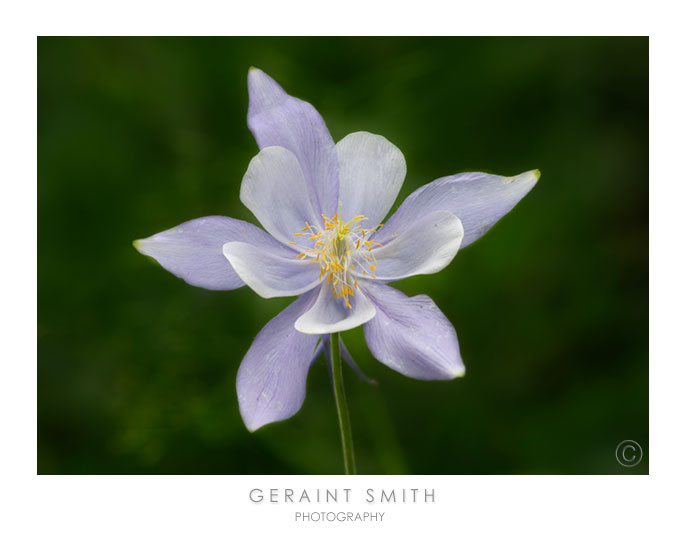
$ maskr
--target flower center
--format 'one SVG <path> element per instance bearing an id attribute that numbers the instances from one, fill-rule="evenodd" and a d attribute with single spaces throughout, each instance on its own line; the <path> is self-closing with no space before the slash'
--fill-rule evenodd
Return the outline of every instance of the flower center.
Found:
<path id="1" fill-rule="evenodd" d="M 346 222 L 340 220 L 337 214 L 330 218 L 322 214 L 323 229 L 311 227 L 309 222 L 305 222 L 305 227 L 294 236 L 304 236 L 312 243 L 313 247 L 300 253 L 297 257 L 311 263 L 318 263 L 320 267 L 319 281 L 325 279 L 330 286 L 332 294 L 337 298 L 344 299 L 346 306 L 352 308 L 349 301 L 349 297 L 354 295 L 354 291 L 357 287 L 357 276 L 361 274 L 376 278 L 374 274 L 378 265 L 372 250 L 382 244 L 374 241 L 371 237 L 377 230 L 363 228 L 362 224 L 367 218 L 361 215 L 353 218 Z M 296 246 L 295 241 L 290 243 Z"/>

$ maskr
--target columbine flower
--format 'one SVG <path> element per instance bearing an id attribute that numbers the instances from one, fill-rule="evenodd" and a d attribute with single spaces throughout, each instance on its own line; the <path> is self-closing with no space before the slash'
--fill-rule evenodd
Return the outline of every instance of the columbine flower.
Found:
<path id="1" fill-rule="evenodd" d="M 407 169 L 400 150 L 383 137 L 365 132 L 352 133 L 335 144 L 320 114 L 308 103 L 290 96 L 271 78 L 254 67 L 248 73 L 249 106 L 247 122 L 261 150 L 251 161 L 241 184 L 240 199 L 249 208 L 267 232 L 243 221 L 221 216 L 201 217 L 134 243 L 140 252 L 157 260 L 166 269 L 192 285 L 213 290 L 228 290 L 247 285 L 262 297 L 300 296 L 264 327 L 253 342 L 238 371 L 237 389 L 241 415 L 249 430 L 293 416 L 303 405 L 307 372 L 318 354 L 329 351 L 329 334 L 351 329 L 363 324 L 367 345 L 377 360 L 404 375 L 423 380 L 445 380 L 464 375 L 456 333 L 448 319 L 428 296 L 409 297 L 387 284 L 414 275 L 435 273 L 446 267 L 460 249 L 480 237 L 536 184 L 540 172 L 530 171 L 510 178 L 477 172 L 464 173 L 440 178 L 414 191 L 384 225 L 380 225 L 399 193 Z M 349 355 L 342 346 L 342 354 L 349 362 Z"/>

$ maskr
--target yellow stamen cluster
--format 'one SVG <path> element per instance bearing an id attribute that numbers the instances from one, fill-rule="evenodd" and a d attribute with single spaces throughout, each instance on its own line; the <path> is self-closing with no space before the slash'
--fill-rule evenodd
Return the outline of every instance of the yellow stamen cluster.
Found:
<path id="1" fill-rule="evenodd" d="M 340 220 L 337 214 L 330 218 L 322 214 L 322 229 L 318 227 L 312 227 L 308 221 L 302 230 L 294 235 L 300 237 L 306 237 L 308 242 L 313 242 L 313 247 L 303 251 L 296 257 L 310 263 L 318 263 L 320 267 L 319 281 L 324 279 L 331 287 L 331 291 L 336 298 L 344 299 L 346 306 L 352 308 L 349 299 L 357 288 L 357 275 L 361 274 L 376 278 L 374 274 L 378 264 L 372 250 L 382 245 L 370 238 L 377 229 L 367 229 L 362 227 L 362 222 L 368 218 L 361 215 L 353 218 L 346 222 Z M 297 245 L 296 241 L 290 244 Z"/>

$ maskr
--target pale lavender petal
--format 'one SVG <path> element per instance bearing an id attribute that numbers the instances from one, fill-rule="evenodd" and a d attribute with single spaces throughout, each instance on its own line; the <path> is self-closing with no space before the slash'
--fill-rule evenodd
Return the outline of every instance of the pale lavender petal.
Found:
<path id="1" fill-rule="evenodd" d="M 293 326 L 297 317 L 310 306 L 316 295 L 315 291 L 300 297 L 268 323 L 257 336 L 240 365 L 236 382 L 240 413 L 247 428 L 252 432 L 269 423 L 286 419 L 295 414 L 301 407 L 305 398 L 307 373 L 311 365 L 320 352 L 319 347 L 315 352 L 318 336 L 307 335 L 295 330 Z"/>
<path id="2" fill-rule="evenodd" d="M 356 132 L 345 136 L 336 146 L 339 163 L 340 198 L 343 222 L 363 214 L 367 219 L 362 226 L 366 228 L 375 229 L 391 208 L 403 183 L 406 173 L 406 165 L 404 157 L 399 149 L 383 137 L 365 132 Z"/>
<path id="3" fill-rule="evenodd" d="M 316 301 L 311 308 L 301 315 L 295 323 L 295 328 L 303 333 L 314 334 L 325 334 L 352 329 L 364 323 L 373 317 L 376 312 L 375 307 L 361 291 L 355 291 L 354 295 L 349 297 L 350 308 L 347 306 L 345 300 L 334 296 L 328 284 L 322 284 Z"/>
<path id="4" fill-rule="evenodd" d="M 280 255 L 274 254 L 270 251 L 251 244 L 240 242 L 230 242 L 223 245 L 223 253 L 241 279 L 254 291 L 263 298 L 267 298 L 299 295 L 321 284 L 319 280 L 319 265 L 296 258 L 296 253 L 291 250 L 288 255 Z"/>
<path id="5" fill-rule="evenodd" d="M 317 349 L 317 351 L 321 350 L 324 354 L 326 359 L 329 360 L 330 358 L 330 334 L 326 334 L 320 336 L 321 343 Z"/>
<path id="6" fill-rule="evenodd" d="M 333 373 L 332 358 L 330 350 L 330 335 L 321 335 L 321 346 L 327 366 L 328 372 L 332 383 L 334 379 L 333 377 Z"/>
<path id="7" fill-rule="evenodd" d="M 445 380 L 464 375 L 465 369 L 461 359 L 455 330 L 449 321 L 430 298 L 424 295 L 409 297 L 397 290 L 385 285 L 374 283 L 364 283 L 364 290 L 377 307 L 376 317 L 364 325 L 365 337 L 369 348 L 377 360 L 408 377 L 424 380 Z"/>
<path id="8" fill-rule="evenodd" d="M 371 278 L 372 272 L 377 280 L 398 280 L 414 275 L 435 273 L 447 266 L 458 252 L 463 235 L 463 228 L 459 218 L 447 211 L 437 211 L 428 214 L 423 218 L 414 222 L 387 245 L 383 245 L 371 251 L 376 259 L 375 271 L 363 271 L 358 275 L 362 278 Z"/>
<path id="9" fill-rule="evenodd" d="M 379 383 L 374 379 L 370 378 L 366 375 L 364 373 L 359 366 L 355 361 L 346 347 L 341 337 L 339 338 L 340 344 L 341 355 L 343 359 L 358 376 L 364 381 L 368 383 L 373 385 L 377 385 Z"/>
<path id="10" fill-rule="evenodd" d="M 249 208 L 265 229 L 273 236 L 284 243 L 299 242 L 301 246 L 306 246 L 306 237 L 298 236 L 307 222 L 312 223 L 321 219 L 313 209 L 309 199 L 307 183 L 295 155 L 283 147 L 274 146 L 263 149 L 251 161 L 241 183 L 240 198 L 244 205 Z"/>
<path id="11" fill-rule="evenodd" d="M 339 350 L 342 358 L 353 371 L 356 374 L 364 381 L 377 387 L 378 383 L 375 379 L 370 378 L 363 373 L 347 349 L 341 337 L 339 337 Z M 332 365 L 330 349 L 330 335 L 322 335 L 321 339 L 322 339 L 321 347 L 324 353 L 330 376 L 333 381 L 332 372 Z"/>
<path id="12" fill-rule="evenodd" d="M 497 221 L 514 207 L 532 188 L 537 182 L 540 175 L 539 171 L 535 170 L 512 177 L 506 177 L 478 172 L 463 173 L 438 179 L 421 187 L 411 194 L 380 230 L 375 239 L 382 243 L 388 243 L 402 232 L 405 228 L 433 211 L 446 210 L 457 216 L 462 222 L 464 229 L 464 238 L 461 244 L 462 248 L 476 240 L 488 231 Z"/>
<path id="13" fill-rule="evenodd" d="M 290 96 L 270 77 L 257 68 L 250 68 L 248 75 L 249 107 L 248 112 L 248 125 L 261 149 L 271 146 L 281 146 L 292 152 L 297 158 L 308 182 L 312 204 L 318 216 L 323 213 L 330 217 L 338 211 L 338 164 L 334 142 L 321 116 L 311 104 Z"/>
<path id="14" fill-rule="evenodd" d="M 257 227 L 244 221 L 222 216 L 209 216 L 188 221 L 177 226 L 144 239 L 136 240 L 133 245 L 143 254 L 152 257 L 164 268 L 192 285 L 212 290 L 229 290 L 241 287 L 245 284 L 236 273 L 222 252 L 223 243 L 234 241 L 242 241 L 251 243 L 274 255 L 292 254 L 292 250 L 286 247 Z"/>

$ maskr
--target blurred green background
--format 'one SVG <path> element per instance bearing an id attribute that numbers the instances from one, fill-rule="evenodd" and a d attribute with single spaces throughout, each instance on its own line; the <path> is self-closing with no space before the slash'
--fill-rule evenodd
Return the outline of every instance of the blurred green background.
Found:
<path id="1" fill-rule="evenodd" d="M 256 222 L 237 197 L 241 179 L 257 147 L 246 126 L 248 66 L 256 65 L 274 77 L 288 92 L 312 103 L 321 112 L 335 140 L 362 129 L 386 136 L 404 152 L 409 172 L 397 204 L 422 183 L 469 169 L 508 175 L 539 167 L 543 177 L 531 193 L 481 240 L 461 251 L 449 267 L 437 275 L 416 277 L 396 284 L 406 294 L 428 293 L 456 327 L 468 374 L 461 380 L 428 383 L 405 378 L 372 359 L 359 328 L 344 334 L 344 340 L 365 372 L 380 382 L 375 388 L 345 369 L 359 469 L 362 473 L 473 474 L 508 473 L 648 473 L 648 38 L 38 38 L 38 231 L 38 473 L 341 473 L 342 462 L 333 396 L 324 360 L 311 367 L 305 404 L 296 417 L 249 434 L 239 416 L 235 388 L 236 371 L 255 334 L 292 299 L 263 300 L 246 287 L 232 292 L 213 292 L 189 286 L 135 251 L 130 242 L 196 217 L 218 213 Z M 639 441 L 646 455 L 640 465 L 628 470 L 617 463 L 614 449 L 624 438 Z"/>

